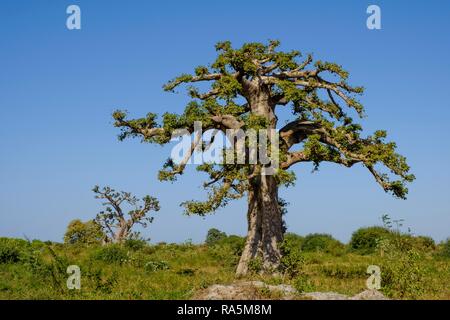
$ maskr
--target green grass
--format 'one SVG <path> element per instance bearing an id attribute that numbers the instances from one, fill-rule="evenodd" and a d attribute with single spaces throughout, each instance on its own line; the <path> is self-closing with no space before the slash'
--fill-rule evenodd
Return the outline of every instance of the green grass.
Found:
<path id="1" fill-rule="evenodd" d="M 211 245 L 174 244 L 146 245 L 140 248 L 85 246 L 56 244 L 46 245 L 24 244 L 20 243 L 19 255 L 7 252 L 12 258 L 0 263 L 0 299 L 189 299 L 198 291 L 213 284 L 227 284 L 235 281 L 234 272 L 240 253 L 240 249 L 226 243 Z M 333 291 L 345 294 L 353 295 L 366 289 L 367 266 L 373 264 L 382 266 L 389 262 L 386 257 L 378 254 L 364 255 L 347 250 L 338 254 L 322 252 L 301 252 L 302 260 L 299 272 L 302 278 L 283 276 L 274 277 L 251 275 L 247 279 L 262 280 L 269 284 L 279 284 L 284 283 L 300 286 L 307 291 Z M 388 293 L 392 298 L 442 299 L 450 299 L 450 259 L 441 256 L 435 252 L 428 252 L 423 254 L 415 266 L 423 275 L 420 291 L 414 291 L 415 296 L 404 295 L 395 285 Z M 70 263 L 81 267 L 81 290 L 68 290 L 65 283 L 68 276 L 65 271 Z"/>

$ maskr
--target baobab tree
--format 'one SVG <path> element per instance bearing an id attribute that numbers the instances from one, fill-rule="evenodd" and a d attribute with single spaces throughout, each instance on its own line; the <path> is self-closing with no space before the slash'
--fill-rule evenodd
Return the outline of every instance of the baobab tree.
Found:
<path id="1" fill-rule="evenodd" d="M 147 216 L 150 211 L 159 211 L 160 207 L 157 199 L 148 195 L 143 198 L 142 201 L 128 192 L 118 192 L 109 187 L 102 187 L 96 186 L 92 189 L 95 194 L 95 198 L 105 200 L 102 204 L 107 208 L 98 213 L 94 221 L 101 227 L 106 237 L 104 242 L 111 243 L 121 243 L 128 239 L 135 238 L 140 234 L 133 232 L 132 228 L 137 225 L 141 225 L 145 228 L 148 224 L 153 222 L 154 217 Z M 124 205 L 132 207 L 128 212 L 124 211 Z"/>
<path id="2" fill-rule="evenodd" d="M 217 58 L 210 66 L 200 66 L 195 69 L 195 74 L 183 74 L 164 85 L 165 91 L 172 91 L 180 85 L 186 84 L 192 100 L 181 115 L 166 112 L 158 124 L 156 113 L 150 113 L 144 118 L 128 119 L 125 111 L 114 111 L 115 126 L 121 128 L 120 140 L 130 137 L 141 137 L 143 142 L 163 144 L 170 142 L 173 130 L 182 128 L 194 133 L 194 122 L 201 121 L 204 130 L 214 129 L 220 131 L 259 128 L 279 129 L 279 167 L 273 175 L 261 174 L 262 163 L 227 164 L 203 163 L 196 168 L 210 176 L 203 186 L 209 193 L 206 201 L 189 201 L 182 203 L 187 214 L 206 215 L 224 206 L 231 200 L 247 196 L 248 202 L 248 232 L 244 249 L 236 271 L 238 276 L 247 274 L 250 260 L 257 258 L 262 259 L 264 271 L 271 272 L 279 269 L 281 254 L 279 245 L 283 238 L 282 208 L 280 204 L 279 187 L 292 185 L 296 177 L 290 167 L 303 162 L 312 162 L 316 170 L 321 162 L 330 162 L 349 167 L 359 164 L 365 167 L 384 190 L 399 198 L 405 198 L 408 191 L 405 184 L 414 180 L 404 157 L 396 153 L 396 143 L 386 141 L 386 132 L 381 130 L 365 137 L 362 136 L 362 127 L 353 120 L 351 116 L 363 117 L 364 109 L 356 97 L 363 93 L 363 88 L 351 86 L 347 81 L 349 74 L 338 64 L 320 61 L 313 62 L 312 54 L 302 58 L 300 51 L 278 52 L 279 41 L 271 41 L 267 44 L 248 43 L 235 50 L 229 41 L 216 44 Z M 193 155 L 198 143 L 205 144 L 196 138 L 184 160 L 177 164 L 169 159 L 159 174 L 159 179 L 173 181 L 184 171 L 188 158 Z M 281 127 L 277 128 L 277 109 L 290 108 L 293 114 L 291 121 Z M 210 83 L 202 86 L 203 92 L 194 83 Z"/>

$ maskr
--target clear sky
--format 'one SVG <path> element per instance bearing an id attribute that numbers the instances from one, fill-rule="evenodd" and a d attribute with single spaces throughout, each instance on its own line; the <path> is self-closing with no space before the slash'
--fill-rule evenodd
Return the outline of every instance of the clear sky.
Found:
<path id="1" fill-rule="evenodd" d="M 68 222 L 74 218 L 92 219 L 101 207 L 90 190 L 95 184 L 108 185 L 140 195 L 150 194 L 160 199 L 162 210 L 156 214 L 155 222 L 143 233 L 154 241 L 178 242 L 191 239 L 195 242 L 203 240 L 209 228 L 216 227 L 229 233 L 244 235 L 246 231 L 246 201 L 240 200 L 206 218 L 184 216 L 179 205 L 182 201 L 202 197 L 201 178 L 191 167 L 175 184 L 158 182 L 156 175 L 165 159 L 170 155 L 170 147 L 142 144 L 137 140 L 117 141 L 118 130 L 112 126 L 111 113 L 117 108 L 127 109 L 132 117 L 140 117 L 149 112 L 182 111 L 188 99 L 183 90 L 178 94 L 164 92 L 161 87 L 166 81 L 183 72 L 190 72 L 195 66 L 212 61 L 215 55 L 214 43 L 229 39 L 236 46 L 246 42 L 280 39 L 283 49 L 314 53 L 315 58 L 337 62 L 350 72 L 350 83 L 367 87 L 362 99 L 368 117 L 361 121 L 367 130 L 387 129 L 390 138 L 398 143 L 399 151 L 407 157 L 417 180 L 411 185 L 408 200 L 398 200 L 383 192 L 367 171 L 360 167 L 348 169 L 333 165 L 323 165 L 318 172 L 311 173 L 312 165 L 300 165 L 295 169 L 298 179 L 296 186 L 282 191 L 280 195 L 290 203 L 286 218 L 289 231 L 298 233 L 327 232 L 346 242 L 357 227 L 379 224 L 382 213 L 388 213 L 395 219 L 403 218 L 414 233 L 429 235 L 440 241 L 450 236 L 450 74 L 450 1 L 185 1 L 57 1 L 43 0 L 25 1 L 1 0 L 0 8 L 0 236 L 26 237 L 61 241 Z M 79 4 L 82 14 L 82 29 L 69 31 L 66 27 L 66 7 L 71 4 Z M 366 7 L 371 4 L 380 5 L 382 14 L 382 30 L 366 29 Z"/>

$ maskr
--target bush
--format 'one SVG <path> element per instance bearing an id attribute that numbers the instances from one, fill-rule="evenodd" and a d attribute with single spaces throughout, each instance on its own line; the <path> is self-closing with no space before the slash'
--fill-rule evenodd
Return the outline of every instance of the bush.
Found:
<path id="1" fill-rule="evenodd" d="M 392 237 L 381 240 L 379 245 L 383 255 L 383 259 L 381 267 L 381 278 L 382 290 L 389 296 L 396 298 L 410 298 L 415 299 L 424 292 L 426 284 L 424 279 L 426 270 L 421 263 L 423 256 L 415 247 L 411 245 L 411 238 L 396 232 Z"/>
<path id="2" fill-rule="evenodd" d="M 102 261 L 108 263 L 120 263 L 120 264 L 126 261 L 128 257 L 128 253 L 126 249 L 123 247 L 117 244 L 112 244 L 105 246 L 98 249 L 93 253 L 92 258 L 95 260 Z"/>
<path id="3" fill-rule="evenodd" d="M 378 243 L 380 240 L 390 236 L 391 232 L 387 229 L 383 227 L 377 226 L 370 227 L 361 228 L 355 231 L 352 235 L 349 245 L 352 250 L 355 250 L 362 254 L 368 254 L 372 253 L 376 250 Z"/>
<path id="4" fill-rule="evenodd" d="M 289 242 L 291 246 L 298 248 L 300 250 L 304 241 L 304 237 L 301 236 L 294 233 L 286 233 L 284 236 L 284 242 Z"/>
<path id="5" fill-rule="evenodd" d="M 209 246 L 213 245 L 227 237 L 226 233 L 220 231 L 220 230 L 213 228 L 209 230 L 206 237 L 205 243 Z"/>
<path id="6" fill-rule="evenodd" d="M 320 251 L 328 253 L 336 254 L 340 254 L 343 252 L 344 246 L 341 242 L 335 239 L 329 234 L 323 234 L 313 233 L 315 234 L 310 234 L 305 237 L 301 247 L 302 250 L 307 252 L 316 251 Z"/>
<path id="7" fill-rule="evenodd" d="M 234 254 L 240 256 L 242 253 L 245 243 L 245 238 L 243 237 L 238 236 L 234 235 L 230 235 L 225 238 L 222 239 L 216 243 L 219 246 L 226 246 L 232 249 L 233 253 Z"/>
<path id="8" fill-rule="evenodd" d="M 450 238 L 448 238 L 443 244 L 441 254 L 443 257 L 450 258 Z"/>
<path id="9" fill-rule="evenodd" d="M 294 281 L 293 284 L 294 287 L 299 293 L 308 292 L 314 291 L 315 288 L 313 284 L 308 276 L 304 274 L 300 274 L 302 275 L 297 276 Z"/>
<path id="10" fill-rule="evenodd" d="M 420 247 L 425 248 L 423 249 L 433 250 L 436 248 L 436 244 L 434 240 L 430 237 L 426 236 L 417 236 L 416 238 Z"/>
<path id="11" fill-rule="evenodd" d="M 422 252 L 430 252 L 435 250 L 436 246 L 434 241 L 431 237 L 423 236 L 414 236 L 407 234 L 403 234 L 400 236 L 404 239 L 401 240 L 404 242 L 404 246 L 406 246 L 410 249 L 414 248 L 415 249 Z"/>
<path id="12" fill-rule="evenodd" d="M 64 242 L 67 244 L 99 244 L 103 240 L 105 236 L 99 224 L 92 220 L 91 221 L 83 222 L 77 219 L 70 222 L 67 228 L 67 230 L 64 236 Z"/>
<path id="13" fill-rule="evenodd" d="M 7 263 L 15 263 L 19 262 L 26 256 L 29 249 L 29 244 L 27 241 L 20 239 L 0 238 L 0 264 Z"/>
<path id="14" fill-rule="evenodd" d="M 430 251 L 434 249 L 434 242 L 431 238 L 422 236 L 416 237 L 409 234 L 404 234 L 397 231 L 393 231 L 390 236 L 390 237 L 384 239 L 387 239 L 393 241 L 399 250 L 406 251 L 415 250 L 419 252 L 425 252 Z"/>
<path id="15" fill-rule="evenodd" d="M 168 270 L 170 267 L 168 263 L 164 261 L 154 261 L 152 260 L 145 263 L 144 268 L 146 271 L 153 272 L 161 270 Z"/>
<path id="16" fill-rule="evenodd" d="M 43 241 L 37 240 L 33 240 L 31 243 L 31 247 L 35 249 L 41 249 L 46 247 L 47 246 Z"/>
<path id="17" fill-rule="evenodd" d="M 209 250 L 214 258 L 221 262 L 222 266 L 233 267 L 233 269 L 238 262 L 242 253 L 245 243 L 245 238 L 234 235 L 230 235 L 222 239 L 215 244 L 211 246 L 209 246 Z"/>
<path id="18" fill-rule="evenodd" d="M 145 240 L 137 239 L 126 239 L 124 243 L 125 248 L 135 251 L 141 250 L 145 247 L 147 246 L 147 242 Z"/>
<path id="19" fill-rule="evenodd" d="M 248 269 L 251 274 L 259 274 L 263 269 L 263 262 L 261 257 L 256 257 L 252 259 L 251 259 L 248 264 Z"/>
<path id="20" fill-rule="evenodd" d="M 289 277 L 294 277 L 298 275 L 302 268 L 304 263 L 304 259 L 301 254 L 299 242 L 299 236 L 292 234 L 285 236 L 284 240 L 280 247 L 282 255 L 281 260 L 281 267 L 284 273 Z"/>

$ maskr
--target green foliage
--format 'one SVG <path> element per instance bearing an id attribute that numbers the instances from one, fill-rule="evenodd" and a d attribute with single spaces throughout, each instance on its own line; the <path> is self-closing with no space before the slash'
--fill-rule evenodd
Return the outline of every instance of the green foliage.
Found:
<path id="1" fill-rule="evenodd" d="M 442 248 L 442 250 L 441 254 L 443 257 L 450 258 L 450 238 L 449 238 L 443 243 Z"/>
<path id="2" fill-rule="evenodd" d="M 292 186 L 296 178 L 288 169 L 298 162 L 312 162 L 316 170 L 322 162 L 332 162 L 349 167 L 359 162 L 372 174 L 378 184 L 386 191 L 401 199 L 405 199 L 408 191 L 405 185 L 415 179 L 404 157 L 396 152 L 396 144 L 387 140 L 387 131 L 379 130 L 366 137 L 362 137 L 362 127 L 346 114 L 347 110 L 356 112 L 360 118 L 364 116 L 364 109 L 358 98 L 365 89 L 348 83 L 349 73 L 339 64 L 326 61 L 314 61 L 311 54 L 302 59 L 302 53 L 296 50 L 288 51 L 279 51 L 280 41 L 271 40 L 267 43 L 247 42 L 235 49 L 228 40 L 216 44 L 217 57 L 211 64 L 198 66 L 192 74 L 182 74 L 165 84 L 164 90 L 171 91 L 184 84 L 192 99 L 181 114 L 165 113 L 160 122 L 152 112 L 139 119 L 127 119 L 125 111 L 113 112 L 114 125 L 122 130 L 118 138 L 141 137 L 144 142 L 163 144 L 169 143 L 175 130 L 183 129 L 185 133 L 194 134 L 194 122 L 201 122 L 203 131 L 211 129 L 223 131 L 238 128 L 243 130 L 276 127 L 276 115 L 269 112 L 264 113 L 251 106 L 255 102 L 268 101 L 267 110 L 276 110 L 275 105 L 289 105 L 292 109 L 294 117 L 280 132 L 280 168 L 276 175 L 278 186 Z M 249 180 L 260 169 L 259 164 L 240 163 L 236 164 L 199 166 L 199 170 L 208 174 L 204 187 L 207 192 L 207 199 L 203 201 L 192 200 L 183 202 L 186 214 L 205 215 L 227 205 L 230 201 L 243 197 L 250 187 Z M 173 181 L 184 172 L 185 166 L 167 160 L 158 176 L 160 180 Z M 291 152 L 293 145 L 304 147 L 295 154 Z M 224 153 L 231 149 L 223 148 Z M 195 87 L 199 83 L 207 84 Z"/>
<path id="3" fill-rule="evenodd" d="M 145 240 L 139 239 L 128 239 L 124 241 L 124 247 L 130 250 L 135 251 L 141 250 L 147 246 L 147 242 Z"/>
<path id="4" fill-rule="evenodd" d="M 289 243 L 291 247 L 296 248 L 299 250 L 300 250 L 302 245 L 304 241 L 304 237 L 301 236 L 295 233 L 289 232 L 288 232 L 284 234 L 284 243 Z"/>
<path id="5" fill-rule="evenodd" d="M 309 158 L 313 162 L 315 171 L 317 170 L 320 163 L 325 159 L 328 161 L 332 161 L 334 162 L 340 159 L 340 152 L 335 148 L 321 143 L 321 137 L 318 135 L 312 135 L 307 138 L 307 140 L 304 144 L 304 150 L 305 156 Z"/>
<path id="6" fill-rule="evenodd" d="M 161 270 L 167 270 L 170 268 L 169 264 L 165 261 L 155 261 L 149 260 L 151 261 L 146 262 L 144 266 L 144 269 L 147 271 L 153 272 Z"/>
<path id="7" fill-rule="evenodd" d="M 135 225 L 139 225 L 145 229 L 155 218 L 148 215 L 150 211 L 160 211 L 159 201 L 154 197 L 148 195 L 144 196 L 141 200 L 134 196 L 129 192 L 122 191 L 118 192 L 110 187 L 107 186 L 102 188 L 95 186 L 92 190 L 95 194 L 96 199 L 105 200 L 102 205 L 106 208 L 97 214 L 94 221 L 98 225 L 105 235 L 105 240 L 110 243 L 122 243 L 128 239 L 141 239 L 140 233 L 132 230 Z M 131 210 L 125 211 L 125 206 L 131 207 Z"/>
<path id="8" fill-rule="evenodd" d="M 225 232 L 221 232 L 221 231 L 215 228 L 209 229 L 205 241 L 206 245 L 210 246 L 215 244 L 220 241 L 226 238 L 227 236 Z"/>
<path id="9" fill-rule="evenodd" d="M 389 296 L 396 298 L 410 298 L 414 299 L 421 295 L 425 290 L 426 285 L 425 278 L 426 270 L 420 262 L 424 259 L 423 254 L 412 246 L 409 239 L 398 234 L 380 241 L 380 248 L 384 258 L 381 266 L 382 274 L 382 290 Z"/>
<path id="10" fill-rule="evenodd" d="M 338 255 L 343 253 L 344 247 L 342 243 L 332 237 L 331 235 L 327 234 L 313 233 L 315 234 L 310 234 L 305 237 L 302 244 L 301 249 L 306 252 L 319 251 L 336 254 Z"/>
<path id="11" fill-rule="evenodd" d="M 350 248 L 357 251 L 361 254 L 369 254 L 375 252 L 379 242 L 383 239 L 391 236 L 391 232 L 387 228 L 378 226 L 371 227 L 367 227 L 361 228 L 353 232 L 349 245 Z"/>
<path id="12" fill-rule="evenodd" d="M 29 250 L 29 244 L 26 240 L 18 239 L 6 238 L 2 237 L 0 240 L 0 264 L 9 263 L 16 263 L 22 261 L 24 258 L 27 250 Z"/>
<path id="13" fill-rule="evenodd" d="M 225 267 L 229 268 L 234 270 L 238 262 L 243 250 L 245 243 L 245 238 L 234 235 L 230 235 L 218 241 L 212 246 L 208 246 L 208 250 L 215 259 Z"/>
<path id="14" fill-rule="evenodd" d="M 245 239 L 237 236 L 228 236 L 212 246 L 188 244 L 169 244 L 147 245 L 140 249 L 129 249 L 122 245 L 126 254 L 117 259 L 96 260 L 95 255 L 104 248 L 97 245 L 81 246 L 53 243 L 46 244 L 39 241 L 29 242 L 22 240 L 0 238 L 1 245 L 14 243 L 19 249 L 20 260 L 13 263 L 0 263 L 0 299 L 190 299 L 200 289 L 216 284 L 233 283 L 235 270 Z M 268 284 L 291 284 L 301 292 L 314 291 L 326 292 L 331 291 L 352 295 L 359 293 L 365 288 L 367 266 L 373 264 L 381 266 L 383 292 L 394 298 L 405 299 L 415 297 L 422 299 L 448 299 L 448 284 L 450 280 L 449 260 L 433 254 L 433 248 L 425 252 L 418 251 L 415 246 L 415 237 L 402 236 L 394 248 L 401 248 L 400 253 L 391 254 L 387 247 L 375 254 L 360 255 L 358 251 L 350 251 L 338 256 L 321 251 L 315 252 L 300 252 L 304 260 L 293 279 L 287 273 L 273 277 L 256 274 L 248 276 L 246 280 L 261 280 Z M 67 274 L 67 266 L 72 264 L 79 265 L 82 272 L 81 290 L 68 290 L 66 286 Z M 293 252 L 297 252 L 302 238 L 293 234 L 286 234 L 286 241 Z M 407 279 L 419 280 L 420 286 L 419 290 L 415 289 Z M 414 250 L 420 254 L 420 259 L 413 256 L 410 250 Z M 296 263 L 284 263 L 289 266 Z M 271 296 L 278 300 L 280 296 Z M 419 277 L 414 270 L 419 270 Z M 254 270 L 258 270 L 257 262 Z"/>
<path id="15" fill-rule="evenodd" d="M 345 280 L 346 279 L 359 278 L 363 279 L 367 278 L 367 264 L 325 264 L 320 267 L 320 272 L 324 275 L 328 277 L 332 277 L 337 279 L 341 279 Z"/>
<path id="16" fill-rule="evenodd" d="M 310 292 L 315 290 L 315 287 L 310 278 L 305 274 L 300 274 L 294 279 L 293 284 L 294 288 L 300 293 L 306 292 Z"/>
<path id="17" fill-rule="evenodd" d="M 426 289 L 427 283 L 425 282 L 427 270 L 421 262 L 426 258 L 425 251 L 430 251 L 434 250 L 434 242 L 431 238 L 425 237 L 415 237 L 408 233 L 402 233 L 401 229 L 404 219 L 392 220 L 387 213 L 382 216 L 384 227 L 390 231 L 390 235 L 378 241 L 378 246 L 382 261 L 381 267 L 382 273 L 382 290 L 388 295 L 395 298 L 405 298 L 414 299 L 423 294 Z M 396 229 L 392 228 L 395 223 Z"/>
<path id="18" fill-rule="evenodd" d="M 67 228 L 66 232 L 64 236 L 64 242 L 68 244 L 97 244 L 101 243 L 105 236 L 100 225 L 92 220 L 84 222 L 78 219 L 77 219 L 70 222 Z"/>
<path id="19" fill-rule="evenodd" d="M 251 259 L 248 264 L 248 269 L 251 274 L 259 274 L 263 269 L 263 262 L 261 257 L 256 257 L 252 259 Z"/>
<path id="20" fill-rule="evenodd" d="M 400 237 L 404 247 L 408 249 L 414 249 L 422 253 L 428 252 L 430 253 L 434 251 L 436 247 L 435 244 L 434 240 L 430 237 L 422 236 L 414 236 L 410 234 L 398 234 L 398 232 L 394 232 L 393 236 L 398 237 Z"/>
<path id="21" fill-rule="evenodd" d="M 194 276 L 196 272 L 196 270 L 194 269 L 188 268 L 184 268 L 182 269 L 177 271 L 176 273 L 180 275 L 187 276 Z"/>
<path id="22" fill-rule="evenodd" d="M 230 248 L 234 254 L 240 256 L 243 250 L 245 243 L 245 238 L 243 237 L 238 236 L 234 235 L 229 235 L 216 243 L 220 246 L 226 246 Z"/>
<path id="23" fill-rule="evenodd" d="M 99 248 L 93 253 L 92 257 L 95 261 L 96 260 L 108 263 L 114 263 L 121 264 L 127 261 L 128 257 L 128 251 L 122 246 L 118 244 L 110 244 Z"/>
<path id="24" fill-rule="evenodd" d="M 292 278 L 297 276 L 301 271 L 304 263 L 304 259 L 302 255 L 300 250 L 300 246 L 302 239 L 298 236 L 294 234 L 288 234 L 284 239 L 280 247 L 282 255 L 281 260 L 281 269 L 288 277 Z"/>
<path id="25" fill-rule="evenodd" d="M 436 249 L 436 244 L 433 238 L 432 238 L 428 236 L 418 236 L 414 237 L 416 243 L 415 245 L 419 250 L 424 251 L 432 251 Z"/>

